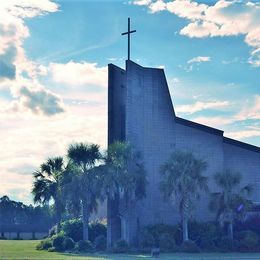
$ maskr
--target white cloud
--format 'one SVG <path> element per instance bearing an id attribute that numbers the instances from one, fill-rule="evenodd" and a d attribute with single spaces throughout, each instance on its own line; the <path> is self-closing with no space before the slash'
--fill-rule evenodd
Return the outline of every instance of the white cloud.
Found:
<path id="1" fill-rule="evenodd" d="M 81 85 L 93 85 L 105 87 L 107 84 L 107 67 L 98 67 L 96 63 L 78 62 L 71 61 L 65 64 L 59 63 L 51 63 L 49 67 L 50 72 L 54 81 L 56 82 L 63 83 L 76 86 Z"/>
<path id="2" fill-rule="evenodd" d="M 236 139 L 242 139 L 252 137 L 260 137 L 260 129 L 256 130 L 248 130 L 240 131 L 226 132 L 226 134 L 225 135 L 231 138 Z"/>
<path id="3" fill-rule="evenodd" d="M 217 128 L 222 129 L 223 127 L 224 126 L 232 123 L 233 121 L 228 118 L 216 116 L 212 117 L 208 117 L 201 116 L 194 118 L 193 117 L 193 121 L 201 124 Z"/>
<path id="4" fill-rule="evenodd" d="M 165 1 L 159 0 L 150 4 L 149 8 L 152 13 L 158 12 L 166 9 L 166 3 L 163 2 Z"/>
<path id="5" fill-rule="evenodd" d="M 244 120 L 251 119 L 260 120 L 260 95 L 256 95 L 258 96 L 255 96 L 253 104 L 251 104 L 248 102 L 244 105 L 241 111 L 235 116 L 236 120 Z"/>
<path id="6" fill-rule="evenodd" d="M 65 156 L 68 145 L 74 142 L 93 142 L 101 145 L 104 150 L 107 136 L 107 109 L 105 99 L 103 104 L 94 108 L 91 106 L 83 106 L 71 105 L 69 110 L 56 117 L 37 117 L 29 113 L 25 114 L 9 112 L 10 113 L 0 113 L 0 122 L 6 122 L 0 127 L 1 145 L 2 149 L 0 155 L 0 177 L 1 181 L 0 190 L 0 196 L 6 194 L 11 196 L 18 195 L 19 199 L 29 202 L 32 180 L 32 171 L 37 168 L 46 158 L 60 155 Z M 16 189 L 20 189 L 20 191 L 13 191 Z"/>
<path id="7" fill-rule="evenodd" d="M 212 59 L 210 57 L 206 56 L 197 56 L 199 57 L 195 57 L 187 61 L 188 64 L 195 63 L 208 62 Z"/>
<path id="8" fill-rule="evenodd" d="M 58 96 L 43 88 L 34 89 L 24 86 L 19 90 L 20 96 L 20 103 L 17 104 L 22 106 L 22 108 L 26 108 L 36 114 L 43 114 L 49 116 L 64 112 L 64 110 L 63 105 L 61 100 Z"/>
<path id="9" fill-rule="evenodd" d="M 149 4 L 153 1 L 151 0 L 137 0 L 133 1 L 133 4 L 136 5 L 144 6 Z"/>
<path id="10" fill-rule="evenodd" d="M 165 65 L 161 65 L 157 66 L 157 68 L 161 69 L 165 69 Z"/>
<path id="11" fill-rule="evenodd" d="M 38 1 L 32 0 L 9 0 L 4 2 L 2 1 L 0 5 L 0 9 L 9 12 L 12 16 L 16 17 L 27 18 L 31 18 L 36 16 L 43 15 L 49 12 L 56 12 L 58 9 L 58 5 L 50 0 L 36 0 Z"/>
<path id="12" fill-rule="evenodd" d="M 0 6 L 0 59 L 0 88 L 5 88 L 8 86 L 15 99 L 12 103 L 12 108 L 18 111 L 30 110 L 35 113 L 40 113 L 46 115 L 51 115 L 57 113 L 63 112 L 62 102 L 58 96 L 48 90 L 38 82 L 37 77 L 39 75 L 46 75 L 47 71 L 45 67 L 27 58 L 23 45 L 24 40 L 30 35 L 29 28 L 24 24 L 24 19 L 46 14 L 50 12 L 56 12 L 58 9 L 58 5 L 52 1 L 46 0 L 10 0 L 8 1 L 1 1 Z"/>
<path id="13" fill-rule="evenodd" d="M 225 0 L 219 0 L 214 5 L 200 4 L 198 2 L 190 0 L 179 0 L 165 1 L 159 0 L 161 1 L 154 1 L 146 4 L 151 11 L 153 13 L 166 10 L 180 17 L 188 19 L 189 21 L 188 25 L 184 27 L 180 30 L 180 34 L 190 37 L 195 37 L 200 38 L 204 37 L 229 36 L 244 35 L 245 43 L 252 48 L 251 55 L 248 62 L 254 66 L 260 66 L 260 3 L 254 3 L 249 1 Z"/>
<path id="14" fill-rule="evenodd" d="M 171 1 L 166 4 L 166 7 L 168 11 L 177 15 L 181 17 L 191 19 L 191 20 L 196 19 L 201 19 L 202 17 L 203 12 L 207 9 L 207 5 L 203 4 L 198 4 L 197 2 L 186 0 L 174 0 L 176 1 Z"/>
<path id="15" fill-rule="evenodd" d="M 208 102 L 197 101 L 196 103 L 187 105 L 181 105 L 176 107 L 177 114 L 178 113 L 193 114 L 193 113 L 207 109 L 217 109 L 221 108 L 226 107 L 230 104 L 228 101 L 206 101 Z"/>

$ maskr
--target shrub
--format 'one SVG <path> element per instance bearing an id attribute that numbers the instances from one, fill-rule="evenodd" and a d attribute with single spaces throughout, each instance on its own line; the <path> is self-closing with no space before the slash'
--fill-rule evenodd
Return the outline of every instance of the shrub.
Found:
<path id="1" fill-rule="evenodd" d="M 174 236 L 178 228 L 177 226 L 173 226 L 164 224 L 155 224 L 157 225 L 148 226 L 147 229 L 149 233 L 150 231 L 153 236 L 155 241 L 155 246 L 159 246 L 159 237 L 163 234 L 169 234 L 173 236 Z"/>
<path id="2" fill-rule="evenodd" d="M 48 248 L 48 252 L 55 252 L 57 250 L 53 247 L 49 247 L 51 248 Z"/>
<path id="3" fill-rule="evenodd" d="M 194 241 L 188 240 L 189 241 L 184 241 L 181 246 L 180 249 L 182 252 L 191 253 L 199 253 L 200 251 L 199 247 L 198 247 Z"/>
<path id="4" fill-rule="evenodd" d="M 249 230 L 246 231 L 238 232 L 237 237 L 239 241 L 239 249 L 246 250 L 248 251 L 256 249 L 256 248 L 258 245 L 258 241 L 259 239 L 257 234 L 256 233 Z"/>
<path id="5" fill-rule="evenodd" d="M 160 245 L 161 236 L 165 234 L 165 237 L 172 238 L 172 241 L 173 239 L 175 244 L 176 240 L 176 237 L 179 242 L 181 239 L 181 234 L 180 230 L 179 225 L 171 226 L 172 225 L 161 224 L 157 224 L 155 225 L 151 225 L 144 228 L 142 230 L 140 234 L 140 239 L 139 244 L 142 249 L 146 248 L 159 247 Z"/>
<path id="6" fill-rule="evenodd" d="M 204 238 L 203 236 L 200 240 L 199 246 L 202 250 L 209 251 L 216 251 L 216 249 L 217 249 L 215 244 L 213 236 L 212 238 L 210 238 L 206 236 Z"/>
<path id="7" fill-rule="evenodd" d="M 214 224 L 209 222 L 205 223 L 191 222 L 189 226 L 189 236 L 191 240 L 196 242 L 199 247 L 204 247 L 206 250 L 208 246 L 210 247 L 215 245 L 215 242 L 220 240 L 220 239 L 224 234 L 223 230 L 219 227 Z"/>
<path id="8" fill-rule="evenodd" d="M 107 240 L 105 236 L 103 235 L 99 235 L 101 236 L 96 237 L 95 242 L 94 240 L 95 249 L 99 251 L 104 251 L 106 249 L 107 245 Z"/>
<path id="9" fill-rule="evenodd" d="M 64 243 L 65 238 L 64 234 L 61 232 L 56 235 L 52 237 L 52 245 L 55 249 L 57 251 L 62 251 L 64 250 L 63 245 L 63 241 Z"/>
<path id="10" fill-rule="evenodd" d="M 226 252 L 238 250 L 237 249 L 239 245 L 239 242 L 235 239 L 231 240 L 228 236 L 223 236 L 220 240 L 218 244 L 217 245 L 219 248 L 221 252 Z"/>
<path id="11" fill-rule="evenodd" d="M 259 237 L 260 235 L 260 215 L 252 215 L 254 216 L 250 216 L 244 221 L 236 221 L 234 229 L 237 231 L 241 231 L 250 230 L 258 234 Z"/>
<path id="12" fill-rule="evenodd" d="M 62 222 L 61 227 L 62 231 L 63 231 L 65 236 L 72 238 L 75 242 L 77 242 L 83 239 L 83 225 L 81 220 L 79 219 L 73 219 L 69 220 Z"/>
<path id="13" fill-rule="evenodd" d="M 83 227 L 82 220 L 78 219 L 72 219 L 70 220 L 69 220 L 62 222 L 61 227 L 62 232 L 64 232 L 65 236 L 70 237 L 76 242 L 83 240 Z M 97 237 L 101 235 L 105 236 L 106 238 L 107 229 L 105 225 L 99 222 L 94 222 L 89 225 L 89 240 L 92 242 L 94 242 L 96 238 Z"/>
<path id="14" fill-rule="evenodd" d="M 94 249 L 92 242 L 91 244 L 91 241 L 87 240 L 89 241 L 79 240 L 81 241 L 78 241 L 76 248 L 79 250 L 77 251 L 84 252 L 93 252 L 93 248 Z"/>
<path id="15" fill-rule="evenodd" d="M 42 240 L 38 245 L 37 243 L 36 249 L 39 250 L 46 250 L 50 248 L 51 246 L 52 248 L 52 242 L 50 238 L 49 238 Z"/>
<path id="16" fill-rule="evenodd" d="M 57 234 L 57 225 L 54 225 L 49 231 L 49 235 L 47 236 L 51 237 Z"/>
<path id="17" fill-rule="evenodd" d="M 68 237 L 66 237 L 63 242 L 63 246 L 64 250 L 71 250 L 75 247 L 75 243 L 73 239 Z"/>
<path id="18" fill-rule="evenodd" d="M 89 240 L 93 242 L 94 242 L 97 237 L 102 235 L 106 237 L 107 233 L 107 229 L 105 225 L 101 223 L 96 221 L 96 222 L 91 223 L 89 226 Z"/>
<path id="19" fill-rule="evenodd" d="M 149 249 L 155 246 L 155 240 L 152 233 L 150 232 L 146 229 L 145 229 L 141 232 L 140 237 L 140 244 L 141 248 L 149 248 Z"/>
<path id="20" fill-rule="evenodd" d="M 162 251 L 171 251 L 175 249 L 175 242 L 174 237 L 167 233 L 165 233 L 159 236 L 159 246 Z"/>
<path id="21" fill-rule="evenodd" d="M 121 239 L 121 240 L 116 241 L 114 246 L 113 251 L 115 253 L 124 253 L 128 251 L 128 245 L 126 241 Z"/>

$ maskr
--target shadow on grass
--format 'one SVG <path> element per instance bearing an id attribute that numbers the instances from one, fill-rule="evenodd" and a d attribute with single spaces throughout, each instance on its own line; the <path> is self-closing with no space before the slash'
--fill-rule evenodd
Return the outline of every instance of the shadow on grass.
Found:
<path id="1" fill-rule="evenodd" d="M 60 253 L 60 255 L 68 256 L 72 257 L 83 258 L 83 259 L 87 257 L 87 258 L 92 259 L 106 259 L 111 260 L 120 259 L 140 259 L 153 258 L 149 255 L 139 254 L 121 254 L 103 253 L 99 253 L 87 254 L 67 253 Z"/>

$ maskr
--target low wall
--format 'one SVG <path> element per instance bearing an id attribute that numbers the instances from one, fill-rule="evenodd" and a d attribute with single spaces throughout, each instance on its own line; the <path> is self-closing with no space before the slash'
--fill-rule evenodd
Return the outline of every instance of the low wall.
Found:
<path id="1" fill-rule="evenodd" d="M 1 236 L 5 238 L 10 240 L 15 239 L 21 239 L 25 240 L 36 239 L 42 239 L 48 236 L 48 232 L 1 232 Z"/>

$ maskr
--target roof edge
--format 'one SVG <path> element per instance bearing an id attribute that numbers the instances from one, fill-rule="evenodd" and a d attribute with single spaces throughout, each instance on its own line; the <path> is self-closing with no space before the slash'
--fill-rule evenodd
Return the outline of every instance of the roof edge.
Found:
<path id="1" fill-rule="evenodd" d="M 237 146 L 244 149 L 253 151 L 254 152 L 260 153 L 260 147 L 256 146 L 243 142 L 233 139 L 226 137 L 224 137 L 223 140 L 224 143 L 227 143 L 232 145 Z"/>
<path id="2" fill-rule="evenodd" d="M 209 133 L 212 134 L 219 136 L 223 136 L 224 131 L 211 127 L 201 124 L 191 121 L 178 117 L 175 117 L 175 122 L 176 122 L 183 125 L 195 128 Z"/>

